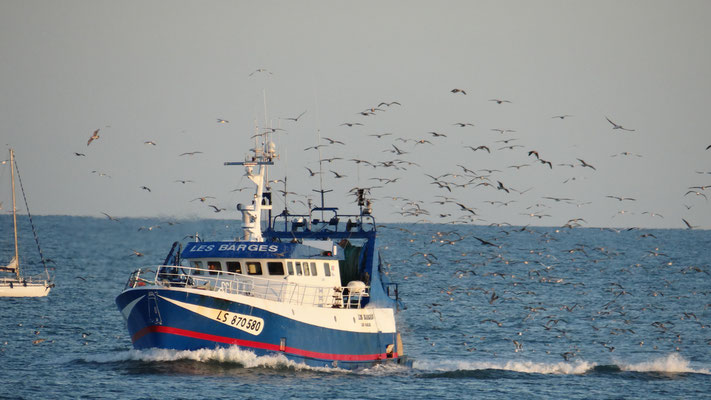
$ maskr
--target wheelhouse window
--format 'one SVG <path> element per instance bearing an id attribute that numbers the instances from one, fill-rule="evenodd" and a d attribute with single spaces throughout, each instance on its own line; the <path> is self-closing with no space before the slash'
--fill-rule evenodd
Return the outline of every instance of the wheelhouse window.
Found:
<path id="1" fill-rule="evenodd" d="M 287 264 L 288 274 L 290 275 L 294 275 L 294 267 L 292 262 L 290 261 L 288 261 Z"/>
<path id="2" fill-rule="evenodd" d="M 217 274 L 222 270 L 220 261 L 207 261 L 210 276 L 211 275 L 215 275 Z"/>
<path id="3" fill-rule="evenodd" d="M 310 263 L 311 275 L 313 276 L 317 276 L 317 269 L 315 261 Z"/>
<path id="4" fill-rule="evenodd" d="M 228 272 L 236 273 L 241 274 L 242 272 L 240 262 L 234 261 L 227 261 L 226 263 Z"/>
<path id="5" fill-rule="evenodd" d="M 295 264 L 296 272 L 297 276 L 299 276 L 303 275 L 302 269 L 301 266 L 301 262 L 296 261 Z"/>
<path id="6" fill-rule="evenodd" d="M 267 265 L 269 275 L 282 276 L 284 275 L 284 267 L 283 262 L 268 262 Z"/>
<path id="7" fill-rule="evenodd" d="M 195 275 L 201 275 L 201 273 L 200 269 L 204 268 L 203 267 L 202 261 L 194 261 L 193 263 L 193 267 L 196 269 L 191 272 Z"/>
<path id="8" fill-rule="evenodd" d="M 309 262 L 303 262 L 303 272 L 305 276 L 310 276 Z"/>
<path id="9" fill-rule="evenodd" d="M 331 276 L 331 274 L 330 267 L 328 263 L 324 263 L 323 265 L 324 275 L 327 276 Z"/>
<path id="10" fill-rule="evenodd" d="M 262 275 L 262 271 L 261 264 L 260 262 L 255 262 L 251 261 L 246 263 L 247 265 L 247 270 L 249 275 Z"/>

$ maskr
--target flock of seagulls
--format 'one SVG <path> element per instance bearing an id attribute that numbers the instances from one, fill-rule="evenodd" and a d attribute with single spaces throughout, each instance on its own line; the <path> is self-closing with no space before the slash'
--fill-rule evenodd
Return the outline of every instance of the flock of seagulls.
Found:
<path id="1" fill-rule="evenodd" d="M 590 179 L 592 174 L 599 172 L 601 160 L 589 160 L 583 153 L 565 160 L 555 161 L 546 149 L 532 148 L 526 135 L 506 127 L 493 127 L 487 129 L 502 136 L 496 140 L 486 139 L 480 134 L 463 136 L 454 132 L 446 132 L 447 127 L 423 131 L 421 137 L 401 136 L 393 132 L 377 132 L 377 116 L 404 105 L 399 101 L 381 101 L 353 113 L 363 119 L 346 121 L 336 125 L 347 130 L 334 129 L 333 134 L 322 138 L 312 145 L 304 147 L 304 151 L 316 150 L 321 158 L 306 166 L 306 177 L 311 178 L 328 174 L 335 181 L 345 181 L 365 189 L 373 196 L 373 200 L 399 205 L 396 213 L 412 222 L 451 223 L 507 224 L 486 218 L 485 211 L 473 204 L 468 204 L 457 212 L 455 205 L 467 203 L 471 199 L 498 207 L 522 207 L 515 215 L 524 215 L 536 220 L 552 219 L 556 214 L 549 211 L 552 205 L 545 200 L 563 197 L 543 195 L 525 205 L 525 199 L 531 199 L 533 192 L 543 189 L 532 186 L 523 188 L 507 183 L 508 178 L 540 166 L 559 175 L 565 173 L 560 167 L 567 167 L 572 172 L 561 182 L 568 185 Z M 433 209 L 426 198 L 406 198 L 395 194 L 393 185 L 363 185 L 363 180 L 392 179 L 394 183 L 401 178 L 409 180 L 411 185 L 432 185 L 446 192 L 443 200 L 429 199 L 430 204 L 440 204 L 439 209 Z M 469 150 L 472 155 L 458 160 L 457 170 L 447 169 L 447 157 L 440 158 L 443 164 L 441 172 L 426 171 L 422 163 L 422 148 L 429 152 L 448 146 L 457 141 L 460 148 Z M 494 168 L 474 167 L 474 163 L 484 164 L 490 160 L 477 155 L 486 154 L 492 157 L 507 151 L 510 159 L 517 154 L 528 154 L 528 160 Z M 349 145 L 366 139 L 375 140 L 367 146 L 374 150 L 380 148 L 380 154 L 389 153 L 389 158 L 378 157 L 378 151 L 371 151 L 367 158 L 342 155 L 352 150 Z M 296 198 L 284 206 L 289 207 L 296 204 L 314 204 L 308 187 L 301 192 L 288 190 Z M 625 210 L 610 211 L 611 218 L 636 214 L 663 219 L 662 212 L 648 210 L 641 213 Z M 684 197 L 697 197 L 707 200 L 707 184 L 690 187 Z M 491 188 L 507 194 L 509 198 L 488 199 L 490 191 L 473 193 L 468 189 Z M 612 131 L 637 132 L 606 116 L 601 116 L 611 127 Z M 474 121 L 451 121 L 450 127 L 466 129 L 480 129 Z M 582 208 L 595 202 L 566 197 L 562 203 Z M 604 193 L 599 197 L 615 199 L 621 202 L 637 201 L 631 196 Z M 575 118 L 571 113 L 554 114 L 549 118 L 565 122 Z M 512 100 L 494 97 L 487 100 L 496 105 L 514 105 Z M 610 156 L 641 158 L 643 155 L 623 150 Z M 572 215 L 562 220 L 576 220 L 576 227 L 586 223 L 581 216 Z M 452 95 L 467 96 L 467 90 L 458 87 L 450 90 Z M 357 174 L 346 173 L 350 162 L 360 169 Z M 302 120 L 306 110 L 296 117 L 283 119 L 296 123 Z M 428 179 L 417 181 L 417 174 Z M 695 206 L 686 204 L 687 210 Z M 586 174 L 578 171 L 591 171 Z"/>
<path id="2" fill-rule="evenodd" d="M 708 265 L 676 265 L 679 260 L 688 258 L 685 252 L 694 245 L 662 249 L 666 241 L 640 229 L 601 229 L 582 236 L 569 229 L 498 226 L 487 227 L 473 226 L 427 229 L 428 225 L 388 225 L 383 227 L 388 233 L 384 249 L 387 270 L 392 279 L 400 281 L 405 293 L 433 286 L 437 289 L 433 294 L 408 300 L 407 312 L 413 313 L 420 331 L 427 331 L 426 337 L 418 337 L 434 352 L 444 343 L 487 358 L 509 353 L 539 354 L 553 361 L 589 361 L 609 353 L 670 352 L 696 351 L 711 344 L 707 332 L 711 325 L 708 316 L 710 288 L 707 283 L 710 273 Z M 403 249 L 403 245 L 418 250 L 409 255 Z M 610 245 L 601 247 L 598 240 Z M 703 258 L 692 258 L 692 263 Z"/>
<path id="3" fill-rule="evenodd" d="M 362 109 L 353 111 L 354 118 L 336 125 L 329 137 L 321 137 L 317 143 L 303 148 L 304 152 L 314 151 L 319 158 L 302 169 L 305 179 L 329 177 L 331 183 L 346 182 L 366 190 L 374 202 L 387 202 L 400 217 L 407 221 L 454 224 L 511 224 L 500 220 L 491 220 L 491 210 L 510 209 L 509 215 L 525 216 L 538 223 L 551 225 L 554 218 L 560 218 L 552 207 L 556 204 L 572 206 L 576 209 L 589 206 L 593 199 L 577 199 L 571 196 L 557 196 L 540 192 L 543 188 L 509 183 L 510 179 L 524 173 L 544 174 L 548 171 L 569 174 L 562 183 L 569 185 L 589 179 L 600 170 L 600 160 L 589 160 L 585 154 L 566 155 L 566 159 L 556 160 L 550 150 L 531 146 L 528 136 L 507 127 L 479 127 L 477 122 L 463 119 L 432 129 L 423 129 L 421 136 L 399 135 L 394 132 L 378 132 L 377 121 L 380 115 L 404 109 L 402 102 L 394 100 L 378 101 Z M 471 153 L 460 160 L 443 158 L 440 171 L 426 170 L 422 163 L 424 152 L 436 152 L 441 147 L 450 148 L 453 144 Z M 311 190 L 317 181 L 302 190 L 286 189 L 287 176 L 274 182 L 284 182 L 282 193 L 290 195 L 290 200 L 283 199 L 285 207 L 292 208 L 315 203 Z M 397 185 L 432 186 L 441 192 L 433 198 L 406 198 L 397 192 Z M 706 191 L 711 185 L 701 184 L 688 187 L 681 199 L 688 199 L 692 204 L 684 204 L 687 210 L 708 199 Z M 263 129 L 255 138 L 270 133 L 287 132 L 303 122 L 308 110 L 279 119 L 292 125 Z M 370 140 L 368 157 L 348 156 L 349 144 Z M 568 228 L 584 226 L 588 222 L 579 215 L 566 215 L 559 224 Z M 215 214 L 226 210 L 214 197 L 201 195 L 198 199 Z M 603 194 L 599 197 L 617 200 L 619 204 L 637 202 L 636 198 L 619 193 Z M 519 162 L 487 168 L 481 167 L 505 154 L 508 159 L 518 158 Z M 606 116 L 600 117 L 611 126 L 612 131 L 637 132 Z M 487 101 L 508 110 L 516 104 L 510 99 L 494 97 Z M 467 90 L 458 87 L 449 90 L 453 98 L 467 99 Z M 572 114 L 562 113 L 549 116 L 562 124 L 576 117 Z M 620 209 L 610 212 L 612 218 L 635 214 L 629 210 Z M 662 219 L 664 215 L 656 210 L 645 210 L 641 215 Z M 609 156 L 642 158 L 640 154 L 623 151 Z M 203 155 L 202 151 L 181 152 L 177 157 L 195 157 Z M 99 128 L 90 135 L 87 145 L 99 140 Z M 698 226 L 688 222 L 688 217 L 680 221 L 680 226 L 693 229 Z M 270 71 L 260 68 L 249 75 L 273 75 Z M 148 194 L 156 192 L 148 185 L 138 185 L 139 189 Z M 481 130 L 498 133 L 498 139 L 488 138 Z M 230 124 L 230 119 L 215 118 L 217 125 Z M 184 186 L 195 181 L 191 179 L 173 179 Z M 155 140 L 144 140 L 146 146 L 159 147 Z M 111 178 L 109 174 L 94 169 L 99 176 Z M 356 174 L 346 172 L 354 166 L 359 169 Z M 85 153 L 74 152 L 76 157 L 86 157 Z M 461 135 L 471 130 L 480 133 Z M 455 160 L 456 166 L 446 165 Z M 376 184 L 362 184 L 377 180 Z M 104 213 L 110 220 L 118 220 Z"/>

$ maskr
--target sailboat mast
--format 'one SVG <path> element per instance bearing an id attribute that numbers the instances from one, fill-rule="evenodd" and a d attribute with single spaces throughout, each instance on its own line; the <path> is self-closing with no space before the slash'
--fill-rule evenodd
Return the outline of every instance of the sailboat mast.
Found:
<path id="1" fill-rule="evenodd" d="M 19 262 L 18 237 L 17 230 L 16 208 L 15 189 L 14 170 L 15 166 L 14 159 L 14 153 L 12 149 L 10 149 L 11 178 L 12 196 L 13 219 L 14 231 L 14 245 L 16 266 L 15 270 L 18 280 L 20 279 Z"/>

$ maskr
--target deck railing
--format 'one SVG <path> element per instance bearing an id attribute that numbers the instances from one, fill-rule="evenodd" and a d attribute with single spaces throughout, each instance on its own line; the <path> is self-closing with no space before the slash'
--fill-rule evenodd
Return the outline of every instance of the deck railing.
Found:
<path id="1" fill-rule="evenodd" d="M 156 266 L 136 270 L 130 276 L 125 289 L 146 286 L 183 287 L 248 296 L 297 305 L 310 305 L 318 307 L 339 308 L 361 308 L 363 304 L 363 299 L 369 297 L 369 287 L 357 292 L 350 292 L 347 288 L 306 285 L 301 283 L 290 282 L 285 279 L 279 280 L 257 277 L 222 271 L 179 266 Z"/>

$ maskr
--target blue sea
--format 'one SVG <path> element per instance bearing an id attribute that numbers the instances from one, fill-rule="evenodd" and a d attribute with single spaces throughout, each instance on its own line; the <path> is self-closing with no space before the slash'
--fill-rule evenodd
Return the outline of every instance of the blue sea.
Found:
<path id="1" fill-rule="evenodd" d="M 206 240 L 230 239 L 237 235 L 238 222 L 226 220 L 109 219 L 84 217 L 34 216 L 42 250 L 56 277 L 56 286 L 47 298 L 0 299 L 0 398 L 185 399 L 239 398 L 243 399 L 324 398 L 388 399 L 397 398 L 557 398 L 691 399 L 711 397 L 711 232 L 700 230 L 671 230 L 517 227 L 416 224 L 380 224 L 379 244 L 389 278 L 398 283 L 402 308 L 397 316 L 407 354 L 414 362 L 412 368 L 393 366 L 350 371 L 307 368 L 278 357 L 258 357 L 237 348 L 188 352 L 159 350 L 133 351 L 122 317 L 114 304 L 132 269 L 162 263 L 173 241 L 185 241 L 197 233 Z M 36 246 L 26 219 L 22 219 L 21 258 L 29 272 L 42 272 Z M 11 256 L 11 230 L 1 229 L 0 262 L 8 262 Z M 9 216 L 2 215 L 0 226 L 9 226 Z"/>

